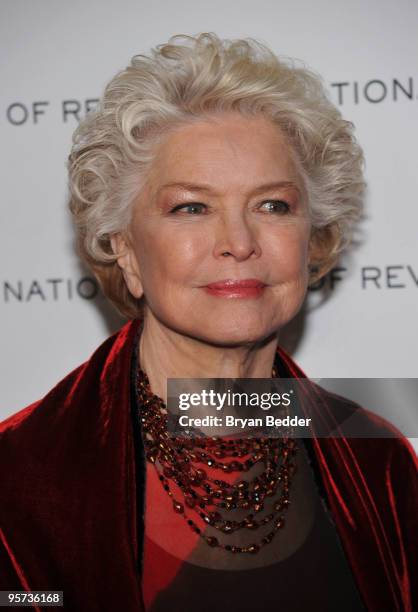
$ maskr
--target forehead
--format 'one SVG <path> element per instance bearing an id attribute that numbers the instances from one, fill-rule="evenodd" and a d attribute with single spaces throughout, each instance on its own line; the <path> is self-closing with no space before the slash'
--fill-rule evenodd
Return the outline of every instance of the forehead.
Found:
<path id="1" fill-rule="evenodd" d="M 149 175 L 149 182 L 157 189 L 163 184 L 173 182 L 199 182 L 222 189 L 252 189 L 262 182 L 287 181 L 299 182 L 290 147 L 283 132 L 268 119 L 261 116 L 250 118 L 237 114 L 226 114 L 177 128 L 166 136 L 158 147 Z"/>

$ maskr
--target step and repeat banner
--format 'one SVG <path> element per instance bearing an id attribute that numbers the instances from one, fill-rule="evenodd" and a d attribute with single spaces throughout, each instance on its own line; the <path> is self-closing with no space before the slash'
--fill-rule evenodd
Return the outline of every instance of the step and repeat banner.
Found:
<path id="1" fill-rule="evenodd" d="M 324 280 L 310 291 L 304 308 L 283 333 L 280 341 L 309 376 L 316 378 L 416 378 L 418 358 L 418 183 L 417 160 L 418 120 L 418 5 L 407 1 L 348 2 L 344 0 L 231 2 L 192 0 L 170 2 L 133 0 L 74 2 L 3 0 L 0 38 L 2 73 L 0 96 L 1 162 L 1 298 L 2 374 L 0 420 L 45 394 L 60 378 L 89 357 L 96 347 L 124 323 L 105 301 L 91 273 L 80 264 L 74 251 L 74 237 L 67 205 L 66 161 L 77 122 L 95 107 L 107 81 L 136 54 L 145 53 L 174 34 L 196 34 L 207 30 L 228 38 L 253 37 L 269 45 L 277 54 L 298 58 L 323 77 L 331 98 L 346 118 L 354 123 L 365 153 L 368 187 L 365 216 L 355 247 Z"/>

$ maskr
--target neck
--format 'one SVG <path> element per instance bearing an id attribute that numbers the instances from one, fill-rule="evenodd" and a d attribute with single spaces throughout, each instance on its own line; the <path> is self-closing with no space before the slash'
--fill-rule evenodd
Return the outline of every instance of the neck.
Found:
<path id="1" fill-rule="evenodd" d="M 157 320 L 152 314 L 148 313 L 143 322 L 143 327 L 139 343 L 140 368 L 146 372 L 149 379 L 151 388 L 154 393 L 166 401 L 166 384 L 168 378 L 270 378 L 274 361 L 278 340 L 275 334 L 268 338 L 261 341 L 238 346 L 223 346 L 213 345 L 201 340 L 184 335 L 166 327 Z"/>

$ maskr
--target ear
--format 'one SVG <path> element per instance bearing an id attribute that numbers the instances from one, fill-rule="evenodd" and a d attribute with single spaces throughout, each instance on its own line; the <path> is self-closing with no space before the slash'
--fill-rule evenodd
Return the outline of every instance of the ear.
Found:
<path id="1" fill-rule="evenodd" d="M 117 263 L 121 270 L 126 284 L 131 294 L 138 299 L 142 297 L 143 293 L 143 289 L 139 267 L 139 265 L 130 241 L 128 237 L 125 233 L 119 232 L 111 236 L 110 240 L 113 252 L 117 256 L 116 259 Z"/>
<path id="2" fill-rule="evenodd" d="M 339 227 L 334 223 L 317 230 L 313 230 L 310 241 L 309 250 L 309 258 L 310 284 L 315 283 L 328 273 L 330 269 L 334 266 L 337 260 L 341 241 L 341 237 Z"/>

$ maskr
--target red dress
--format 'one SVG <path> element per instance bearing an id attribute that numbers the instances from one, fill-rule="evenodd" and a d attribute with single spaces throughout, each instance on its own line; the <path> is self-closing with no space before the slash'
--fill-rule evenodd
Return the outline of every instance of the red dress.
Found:
<path id="1" fill-rule="evenodd" d="M 63 590 L 65 610 L 97 612 L 120 610 L 131 612 L 144 610 L 138 544 L 143 535 L 138 529 L 137 518 L 135 449 L 130 414 L 130 368 L 139 320 L 133 320 L 104 342 L 87 362 L 70 373 L 43 398 L 7 419 L 0 425 L 0 590 Z M 373 438 L 367 439 L 312 439 L 312 450 L 322 482 L 324 494 L 357 587 L 368 610 L 379 612 L 400 610 L 409 612 L 418 609 L 418 528 L 417 524 L 418 472 L 415 455 L 405 438 Z M 322 397 L 321 418 L 332 418 L 333 411 L 345 409 L 344 402 L 324 392 Z M 278 349 L 280 357 L 294 378 L 305 376 L 284 352 Z M 381 419 L 369 416 L 370 427 L 384 432 L 389 426 Z"/>

